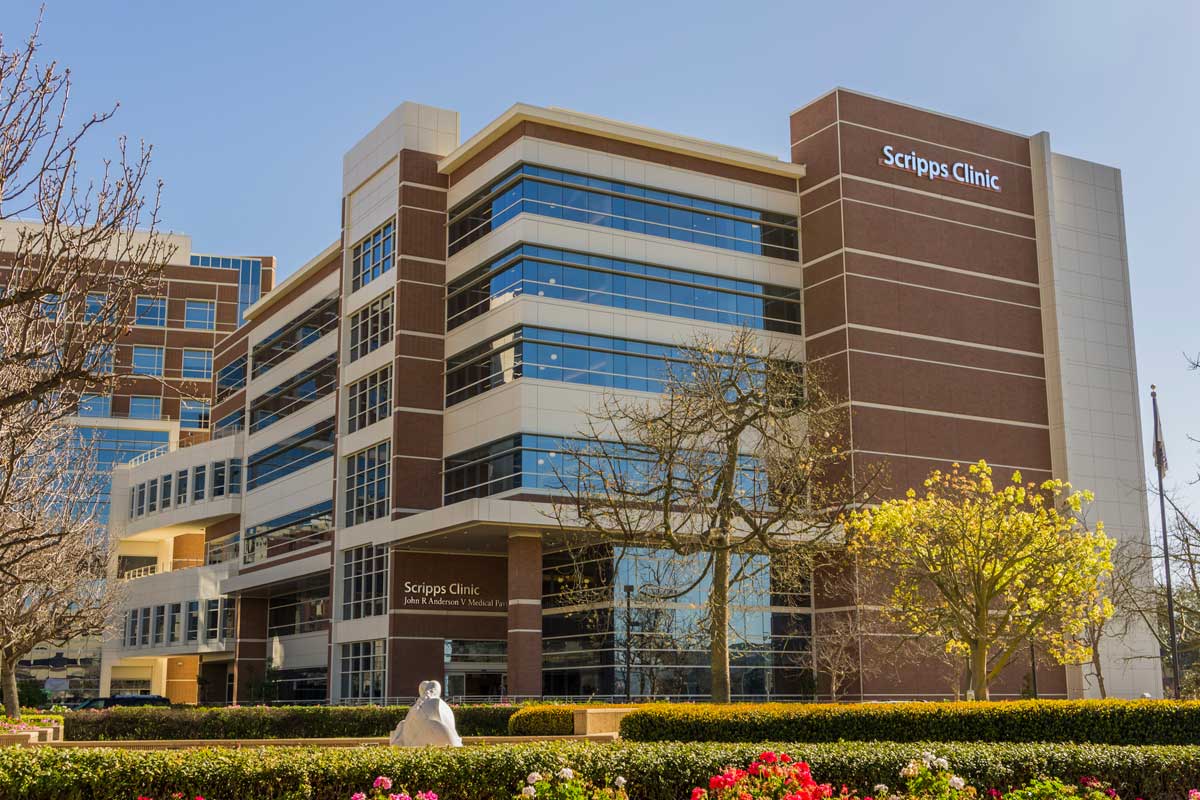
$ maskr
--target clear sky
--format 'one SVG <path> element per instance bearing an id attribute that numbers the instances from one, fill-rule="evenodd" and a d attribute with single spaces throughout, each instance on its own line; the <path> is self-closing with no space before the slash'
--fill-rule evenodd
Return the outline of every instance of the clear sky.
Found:
<path id="1" fill-rule="evenodd" d="M 459 110 L 464 139 L 516 101 L 566 107 L 787 157 L 788 114 L 838 84 L 1026 134 L 1048 129 L 1055 151 L 1118 166 L 1123 176 L 1143 414 L 1149 435 L 1149 383 L 1159 384 L 1174 482 L 1200 507 L 1200 488 L 1187 486 L 1200 462 L 1200 414 L 1200 373 L 1187 372 L 1183 353 L 1200 351 L 1200 261 L 1195 243 L 1200 225 L 1200 3 L 1072 1 L 896 3 L 825 0 L 657 3 L 652 0 L 473 2 L 211 0 L 201 3 L 46 0 L 44 54 L 73 68 L 75 111 L 98 110 L 120 100 L 121 110 L 102 135 L 128 134 L 155 144 L 155 171 L 165 181 L 164 216 L 168 227 L 191 235 L 197 252 L 277 255 L 285 276 L 338 236 L 341 155 L 403 99 Z M 37 14 L 38 2 L 3 0 L 0 29 L 7 39 L 26 36 Z"/>

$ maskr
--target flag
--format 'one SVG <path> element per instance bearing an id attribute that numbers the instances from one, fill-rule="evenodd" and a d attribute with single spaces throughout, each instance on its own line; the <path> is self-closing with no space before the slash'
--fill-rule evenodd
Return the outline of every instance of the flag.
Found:
<path id="1" fill-rule="evenodd" d="M 1164 438 L 1162 430 L 1160 415 L 1158 409 L 1157 398 L 1155 395 L 1154 400 L 1154 417 L 1155 421 L 1154 442 L 1154 459 L 1156 467 L 1160 472 L 1160 474 L 1166 474 L 1168 467 L 1167 457 Z"/>

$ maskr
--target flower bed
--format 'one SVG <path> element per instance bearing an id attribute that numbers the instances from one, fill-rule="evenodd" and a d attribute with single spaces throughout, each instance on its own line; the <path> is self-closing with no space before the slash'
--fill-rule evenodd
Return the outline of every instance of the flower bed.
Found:
<path id="1" fill-rule="evenodd" d="M 686 800 L 694 787 L 708 785 L 709 778 L 732 765 L 747 765 L 764 749 L 763 745 L 715 743 L 550 743 L 445 749 L 355 748 L 267 748 L 134 751 L 111 749 L 8 748 L 0 751 L 0 797 L 30 800 L 130 800 L 142 795 L 161 799 L 180 791 L 187 799 L 200 795 L 211 800 L 344 800 L 370 786 L 378 775 L 389 776 L 397 786 L 436 792 L 441 800 L 510 800 L 532 771 L 550 775 L 567 766 L 597 786 L 613 786 L 618 777 L 625 777 L 630 800 Z M 868 794 L 878 784 L 894 785 L 900 770 L 928 749 L 947 760 L 969 785 L 1001 790 L 1026 785 L 1044 775 L 1073 785 L 1084 775 L 1110 785 L 1126 800 L 1184 800 L 1190 787 L 1200 786 L 1200 746 L 1122 746 L 1010 743 L 1001 744 L 848 742 L 777 745 L 773 748 L 806 762 L 821 780 Z"/>
<path id="2" fill-rule="evenodd" d="M 788 741 L 827 742 L 842 740 L 1004 742 L 1090 742 L 1112 744 L 1188 744 L 1200 742 L 1200 701 L 1044 701 L 836 705 L 828 704 L 658 704 L 641 707 L 621 719 L 621 738 L 640 741 Z"/>
<path id="3" fill-rule="evenodd" d="M 1024 785 L 1003 789 L 971 785 L 966 778 L 953 772 L 949 760 L 927 750 L 900 769 L 897 776 L 898 787 L 894 789 L 883 783 L 873 786 L 870 794 L 862 797 L 844 783 L 836 793 L 832 784 L 817 784 L 807 763 L 794 761 L 788 754 L 768 751 L 761 754 L 745 769 L 731 766 L 709 779 L 707 787 L 694 787 L 690 800 L 868 800 L 974 800 L 982 795 L 994 800 L 1122 800 L 1113 787 L 1092 776 L 1085 776 L 1072 784 L 1053 777 L 1039 777 Z M 1194 789 L 1187 792 L 1187 800 L 1200 800 L 1200 792 Z"/>
<path id="4" fill-rule="evenodd" d="M 134 739 L 242 739 L 388 736 L 409 710 L 409 706 L 235 706 L 231 707 L 119 707 L 102 710 L 71 711 L 64 714 L 65 738 L 70 741 L 88 741 Z M 508 719 L 522 706 L 497 704 L 453 707 L 459 734 L 470 736 L 507 735 Z"/>

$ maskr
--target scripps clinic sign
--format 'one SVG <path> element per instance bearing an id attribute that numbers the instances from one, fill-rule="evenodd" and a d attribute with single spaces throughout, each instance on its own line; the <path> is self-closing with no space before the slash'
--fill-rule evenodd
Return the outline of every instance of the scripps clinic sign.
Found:
<path id="1" fill-rule="evenodd" d="M 959 161 L 951 163 L 943 162 L 920 155 L 917 151 L 902 152 L 890 145 L 884 145 L 878 164 L 933 180 L 942 180 L 966 185 L 989 191 L 1002 192 L 999 177 L 986 168 L 981 170 L 977 168 L 969 162 Z"/>
<path id="2" fill-rule="evenodd" d="M 477 583 L 455 581 L 444 583 L 405 580 L 402 584 L 402 608 L 421 608 L 433 610 L 467 610 L 496 611 L 505 610 L 507 606 L 506 598 L 488 593 Z"/>
<path id="3" fill-rule="evenodd" d="M 507 608 L 507 572 L 504 559 L 456 554 L 410 553 L 398 553 L 395 563 L 396 571 L 392 583 L 397 608 L 402 609 L 432 612 L 504 612 Z"/>

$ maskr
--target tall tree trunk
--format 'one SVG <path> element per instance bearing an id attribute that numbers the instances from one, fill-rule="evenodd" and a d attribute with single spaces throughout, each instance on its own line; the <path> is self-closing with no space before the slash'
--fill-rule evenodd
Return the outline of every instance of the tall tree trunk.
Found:
<path id="1" fill-rule="evenodd" d="M 971 687 L 977 700 L 989 700 L 988 692 L 987 647 L 981 643 L 974 643 L 971 650 Z"/>
<path id="2" fill-rule="evenodd" d="M 15 719 L 20 718 L 20 706 L 16 670 L 16 659 L 4 657 L 0 665 L 0 684 L 3 688 L 5 712 L 8 717 Z"/>
<path id="3" fill-rule="evenodd" d="M 1098 647 L 1093 647 L 1092 660 L 1092 664 L 1095 676 L 1097 681 L 1098 689 L 1101 699 L 1107 699 L 1106 689 Z"/>
<path id="4" fill-rule="evenodd" d="M 713 554 L 712 584 L 709 595 L 709 606 L 711 622 L 710 640 L 711 646 L 711 691 L 712 701 L 718 703 L 730 703 L 729 628 L 730 612 L 729 603 L 730 554 L 722 541 Z"/>

